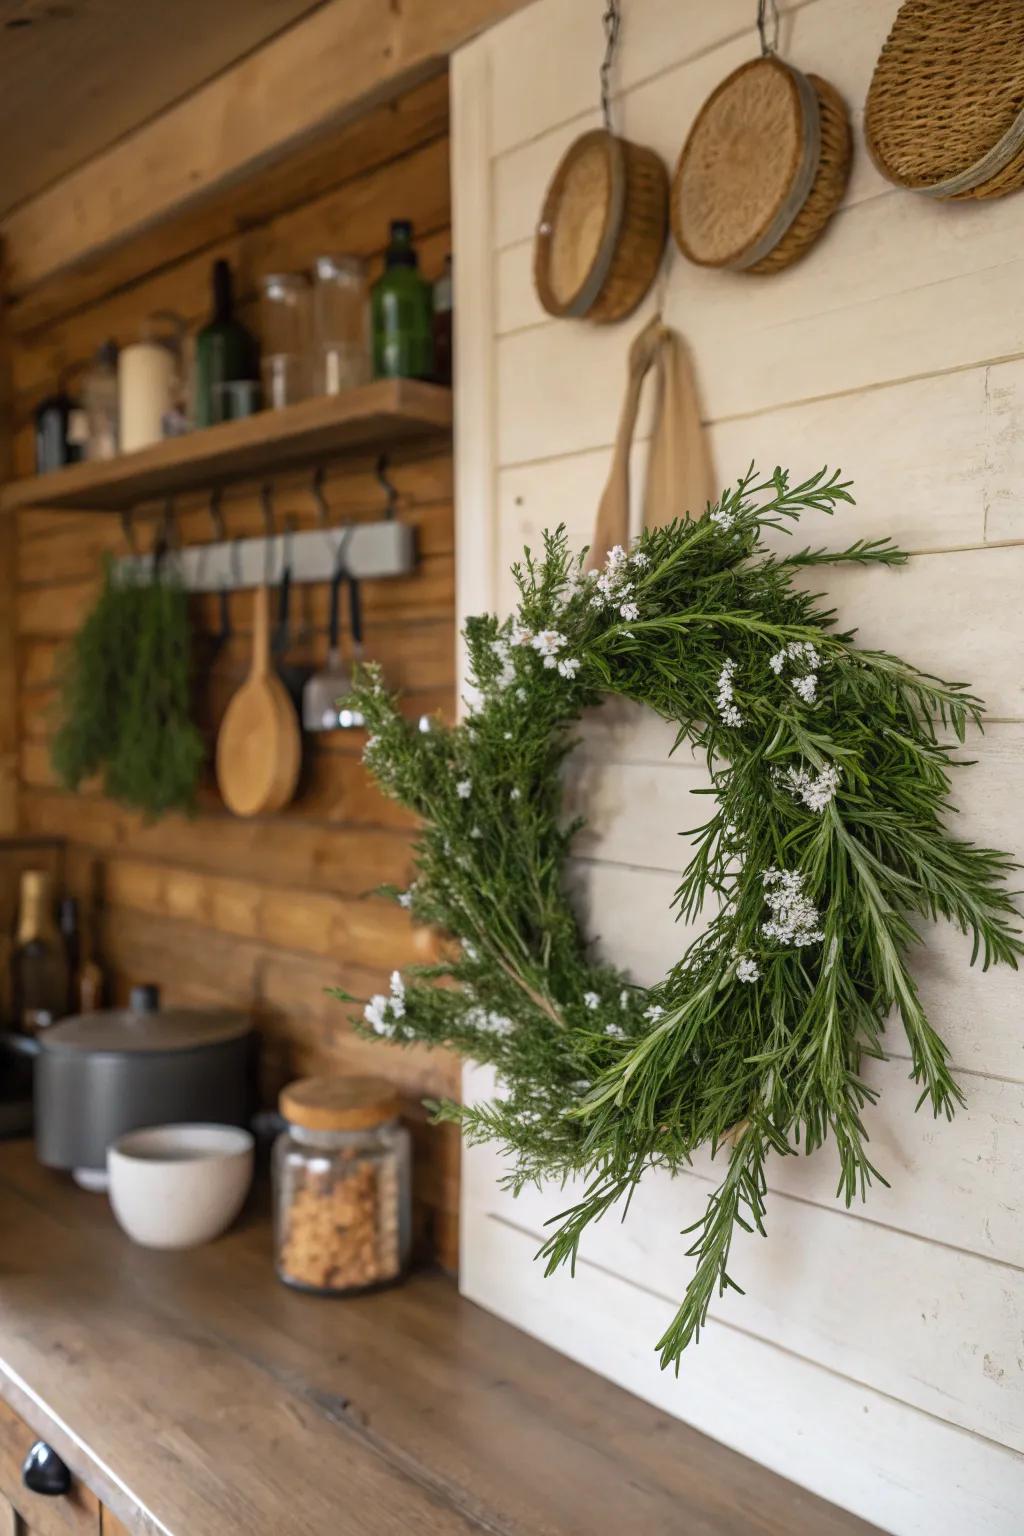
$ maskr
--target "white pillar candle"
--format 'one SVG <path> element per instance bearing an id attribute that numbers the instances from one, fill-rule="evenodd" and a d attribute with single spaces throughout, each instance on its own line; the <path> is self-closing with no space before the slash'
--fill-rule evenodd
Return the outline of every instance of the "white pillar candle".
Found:
<path id="1" fill-rule="evenodd" d="M 161 440 L 163 436 L 162 420 L 173 404 L 176 367 L 174 356 L 168 347 L 153 341 L 144 341 L 123 347 L 119 356 L 118 372 L 121 452 L 131 452 Z"/>

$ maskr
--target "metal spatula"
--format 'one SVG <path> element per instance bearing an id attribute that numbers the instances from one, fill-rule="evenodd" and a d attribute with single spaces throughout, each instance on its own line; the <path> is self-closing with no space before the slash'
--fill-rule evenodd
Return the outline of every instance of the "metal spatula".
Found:
<path id="1" fill-rule="evenodd" d="M 304 686 L 302 696 L 302 721 L 305 731 L 316 732 L 336 730 L 340 728 L 338 701 L 350 693 L 352 684 L 350 676 L 342 662 L 339 639 L 339 598 L 340 586 L 346 575 L 343 563 L 339 561 L 331 580 L 330 589 L 328 652 L 326 666 L 309 677 Z"/>
<path id="2" fill-rule="evenodd" d="M 360 593 L 358 579 L 350 575 L 347 579 L 349 602 L 349 616 L 352 647 L 352 663 L 354 668 L 361 662 L 363 653 Z M 344 691 L 336 697 L 337 728 L 342 729 L 358 729 L 364 726 L 364 718 L 351 699 L 352 679 L 348 679 Z"/>

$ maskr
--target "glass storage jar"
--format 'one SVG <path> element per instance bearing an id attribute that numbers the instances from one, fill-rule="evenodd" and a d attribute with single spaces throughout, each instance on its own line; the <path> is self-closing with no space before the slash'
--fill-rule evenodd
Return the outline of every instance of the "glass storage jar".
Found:
<path id="1" fill-rule="evenodd" d="M 262 281 L 260 324 L 261 364 L 264 405 L 269 408 L 280 408 L 308 398 L 312 390 L 312 347 L 310 285 L 303 273 L 268 274 Z"/>
<path id="2" fill-rule="evenodd" d="M 278 1277 L 288 1285 L 320 1294 L 344 1294 L 397 1281 L 407 1264 L 411 1232 L 411 1161 L 409 1132 L 399 1123 L 399 1098 L 393 1085 L 382 1079 L 366 1077 L 332 1078 L 303 1078 L 282 1091 L 278 1105 L 288 1127 L 275 1142 L 273 1161 L 275 1259 Z"/>
<path id="3" fill-rule="evenodd" d="M 360 258 L 353 256 L 322 256 L 314 263 L 313 316 L 315 362 L 314 388 L 319 394 L 333 395 L 367 382 L 371 374 L 369 315 L 369 296 L 364 265 Z"/>

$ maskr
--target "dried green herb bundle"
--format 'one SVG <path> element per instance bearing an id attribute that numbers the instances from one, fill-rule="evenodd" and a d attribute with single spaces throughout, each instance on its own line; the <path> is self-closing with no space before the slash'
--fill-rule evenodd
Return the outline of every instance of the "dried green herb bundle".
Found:
<path id="1" fill-rule="evenodd" d="M 149 581 L 143 574 L 118 572 L 108 563 L 100 597 L 72 644 L 62 685 L 59 728 L 52 747 L 52 764 L 63 787 L 76 790 L 84 779 L 102 771 L 105 793 L 155 816 L 174 808 L 190 808 L 205 748 L 190 712 L 191 635 L 185 591 L 164 567 Z"/>

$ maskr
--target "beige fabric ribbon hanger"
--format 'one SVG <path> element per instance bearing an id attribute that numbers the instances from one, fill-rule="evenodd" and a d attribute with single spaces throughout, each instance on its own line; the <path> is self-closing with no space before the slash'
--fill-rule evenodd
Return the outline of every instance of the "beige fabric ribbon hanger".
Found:
<path id="1" fill-rule="evenodd" d="M 702 430 L 694 369 L 683 339 L 658 317 L 649 322 L 630 345 L 627 387 L 620 418 L 609 477 L 599 505 L 594 534 L 587 561 L 588 570 L 603 564 L 609 550 L 616 545 L 628 546 L 630 535 L 630 458 L 644 378 L 656 366 L 656 392 L 652 434 L 643 502 L 643 526 L 650 530 L 688 512 L 698 517 L 718 498 L 706 432 Z"/>

